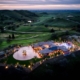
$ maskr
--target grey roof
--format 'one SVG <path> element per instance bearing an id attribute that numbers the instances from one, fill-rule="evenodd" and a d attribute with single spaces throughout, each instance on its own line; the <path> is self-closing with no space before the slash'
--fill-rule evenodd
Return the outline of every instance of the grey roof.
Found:
<path id="1" fill-rule="evenodd" d="M 56 50 L 58 49 L 58 46 L 52 46 L 54 47 L 50 47 L 49 50 L 53 50 L 51 51 Z"/>
<path id="2" fill-rule="evenodd" d="M 4 51 L 0 51 L 0 55 L 4 55 L 6 53 Z"/>
<path id="3" fill-rule="evenodd" d="M 49 46 L 53 46 L 54 45 L 53 41 L 48 41 L 44 42 L 40 42 L 32 45 L 34 46 L 32 47 L 36 47 L 41 46 L 42 47 L 44 45 L 48 44 Z"/>
<path id="4" fill-rule="evenodd" d="M 64 51 L 65 51 L 69 50 L 64 46 L 59 46 L 58 48 Z"/>
<path id="5" fill-rule="evenodd" d="M 54 43 L 53 41 L 47 41 L 46 44 L 51 45 L 55 44 Z"/>
<path id="6" fill-rule="evenodd" d="M 44 49 L 46 48 L 44 45 L 40 46 Z"/>
<path id="7" fill-rule="evenodd" d="M 56 46 L 54 43 L 49 46 L 51 47 Z"/>
<path id="8" fill-rule="evenodd" d="M 58 46 L 65 46 L 67 49 L 72 47 L 72 44 L 70 43 L 71 44 L 67 43 L 63 43 Z"/>
<path id="9" fill-rule="evenodd" d="M 45 54 L 46 54 L 58 49 L 58 47 L 56 46 L 52 46 L 54 47 L 44 49 L 40 51 L 40 53 Z"/>
<path id="10" fill-rule="evenodd" d="M 40 51 L 40 53 L 45 54 L 52 52 L 52 50 L 50 50 L 46 48 L 46 49 Z"/>
<path id="11" fill-rule="evenodd" d="M 31 45 L 34 47 L 38 47 L 39 46 L 36 42 L 36 44 Z"/>
<path id="12" fill-rule="evenodd" d="M 39 42 L 38 45 L 41 46 L 45 44 L 47 42 Z"/>

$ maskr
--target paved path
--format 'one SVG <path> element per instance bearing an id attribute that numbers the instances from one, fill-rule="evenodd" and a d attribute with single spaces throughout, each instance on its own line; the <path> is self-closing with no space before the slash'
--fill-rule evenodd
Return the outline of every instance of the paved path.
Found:
<path id="1" fill-rule="evenodd" d="M 35 57 L 35 56 L 38 57 L 39 57 L 39 55 L 33 51 L 32 47 L 30 46 L 26 46 L 28 47 L 23 47 L 18 50 L 18 51 L 13 54 L 13 57 L 17 60 L 29 60 Z M 23 55 L 23 52 L 24 50 L 26 55 Z"/>

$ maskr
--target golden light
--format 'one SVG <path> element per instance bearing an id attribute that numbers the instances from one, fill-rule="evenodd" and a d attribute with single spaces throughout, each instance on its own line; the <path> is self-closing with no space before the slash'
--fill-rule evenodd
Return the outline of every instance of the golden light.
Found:
<path id="1" fill-rule="evenodd" d="M 26 67 L 25 63 L 23 66 Z"/>
<path id="2" fill-rule="evenodd" d="M 17 68 L 17 65 L 14 66 Z"/>
<path id="3" fill-rule="evenodd" d="M 49 48 L 49 45 L 44 45 L 44 47 Z"/>
<path id="4" fill-rule="evenodd" d="M 40 64 L 42 64 L 42 61 L 40 61 Z"/>
<path id="5" fill-rule="evenodd" d="M 43 63 L 45 60 L 46 59 L 43 59 Z"/>
<path id="6" fill-rule="evenodd" d="M 30 64 L 28 67 L 31 71 L 32 69 L 31 65 Z"/>
<path id="7" fill-rule="evenodd" d="M 58 57 L 58 54 L 57 55 Z"/>
<path id="8" fill-rule="evenodd" d="M 8 69 L 8 66 L 5 66 L 5 69 Z"/>
<path id="9" fill-rule="evenodd" d="M 28 67 L 29 68 L 31 68 L 30 64 Z"/>
<path id="10" fill-rule="evenodd" d="M 33 70 L 31 66 L 30 70 Z"/>
<path id="11" fill-rule="evenodd" d="M 19 62 L 17 62 L 17 65 L 19 65 Z"/>

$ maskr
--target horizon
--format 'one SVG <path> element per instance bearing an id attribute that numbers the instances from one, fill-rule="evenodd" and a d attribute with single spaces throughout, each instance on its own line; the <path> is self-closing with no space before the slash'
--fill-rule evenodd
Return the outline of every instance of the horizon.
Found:
<path id="1" fill-rule="evenodd" d="M 6 1 L 4 0 L 0 0 L 0 10 L 6 10 L 4 9 L 12 10 L 16 10 L 14 9 L 19 10 L 26 10 L 24 9 L 29 10 L 38 10 L 36 9 L 41 10 L 46 10 L 44 9 L 51 10 L 65 10 L 63 9 L 68 10 L 66 9 L 71 10 L 80 10 L 80 0 L 29 0 L 31 1 L 27 0 L 6 0 Z"/>
<path id="2" fill-rule="evenodd" d="M 0 9 L 1 10 L 23 10 L 36 11 L 80 11 L 80 9 Z"/>

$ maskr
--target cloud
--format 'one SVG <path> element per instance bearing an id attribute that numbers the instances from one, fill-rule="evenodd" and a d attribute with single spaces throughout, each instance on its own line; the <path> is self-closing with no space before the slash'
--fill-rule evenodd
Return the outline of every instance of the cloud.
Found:
<path id="1" fill-rule="evenodd" d="M 0 9 L 80 9 L 80 0 L 0 0 Z"/>
<path id="2" fill-rule="evenodd" d="M 0 9 L 28 9 L 26 10 L 35 9 L 33 10 L 38 9 L 38 10 L 41 9 L 50 9 L 48 10 L 53 9 L 53 10 L 58 9 L 80 9 L 80 5 L 79 4 L 77 5 L 69 5 L 71 4 L 65 5 L 61 4 L 53 5 L 44 5 L 46 6 L 42 5 L 22 5 L 18 4 L 17 6 L 17 4 L 13 5 L 9 4 L 11 5 L 2 5 L 1 3 L 0 7 L 1 5 L 2 7 L 1 6 Z"/>
<path id="3" fill-rule="evenodd" d="M 0 0 L 0 4 L 80 4 L 80 0 Z"/>

